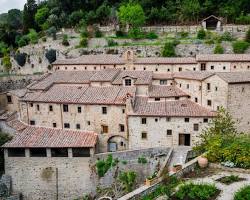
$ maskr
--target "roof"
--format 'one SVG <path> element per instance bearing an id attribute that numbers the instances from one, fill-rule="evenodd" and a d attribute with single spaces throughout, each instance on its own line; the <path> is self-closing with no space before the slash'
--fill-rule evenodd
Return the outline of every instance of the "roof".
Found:
<path id="1" fill-rule="evenodd" d="M 76 65 L 93 64 L 124 64 L 125 62 L 125 61 L 122 57 L 118 55 L 106 54 L 99 54 L 97 55 L 84 55 L 78 58 L 72 59 L 57 60 L 52 64 L 55 65 Z"/>
<path id="2" fill-rule="evenodd" d="M 188 79 L 193 80 L 198 80 L 200 81 L 205 79 L 215 74 L 216 73 L 211 72 L 199 71 L 184 71 L 180 72 L 177 72 L 173 74 L 173 77 L 176 78 Z"/>
<path id="3" fill-rule="evenodd" d="M 189 95 L 180 89 L 175 86 L 171 86 L 157 85 L 151 85 L 149 89 L 149 97 L 155 97 L 153 98 L 158 97 L 158 98 L 162 97 L 164 98 L 168 97 L 166 98 L 173 97 L 180 97 L 189 96 Z"/>
<path id="4" fill-rule="evenodd" d="M 232 84 L 237 83 L 249 83 L 250 81 L 250 72 L 219 72 L 215 74 L 219 75 L 218 76 L 228 83 Z"/>
<path id="5" fill-rule="evenodd" d="M 133 113 L 129 113 L 129 115 L 134 116 L 154 116 L 158 117 L 162 116 L 171 117 L 211 117 L 215 116 L 215 113 L 201 106 L 200 105 L 189 100 L 178 100 L 168 101 L 160 102 L 162 101 L 152 102 L 148 101 L 148 97 L 137 97 L 136 100 Z"/>
<path id="6" fill-rule="evenodd" d="M 197 63 L 195 58 L 193 57 L 174 57 L 168 58 L 170 57 L 145 57 L 143 58 L 136 58 L 134 62 L 136 64 L 195 64 Z"/>
<path id="7" fill-rule="evenodd" d="M 16 113 L 15 111 L 11 111 L 1 110 L 0 113 L 0 120 L 6 121 L 12 119 Z"/>
<path id="8" fill-rule="evenodd" d="M 24 89 L 20 89 L 12 90 L 8 91 L 8 93 L 14 95 L 18 97 L 22 97 L 26 94 L 27 90 L 26 88 Z"/>
<path id="9" fill-rule="evenodd" d="M 222 21 L 222 19 L 213 15 L 211 15 L 202 20 L 203 21 L 205 21 L 210 18 L 214 18 L 220 21 Z"/>
<path id="10" fill-rule="evenodd" d="M 135 97 L 136 88 L 131 86 L 132 87 L 112 86 L 100 87 L 86 86 L 64 85 L 57 84 L 59 85 L 53 85 L 49 90 L 42 92 L 37 92 L 29 93 L 21 100 L 24 101 L 31 102 L 66 103 L 90 104 L 113 104 L 124 105 L 126 102 L 126 96 L 128 93 Z"/>
<path id="11" fill-rule="evenodd" d="M 84 131 L 68 130 L 62 129 L 58 129 L 39 127 L 28 126 L 28 127 L 21 132 L 15 135 L 12 140 L 8 142 L 3 145 L 4 148 L 56 148 L 79 147 L 93 147 L 96 145 L 98 137 L 96 133 L 92 132 Z"/>
<path id="12" fill-rule="evenodd" d="M 169 72 L 170 73 L 153 73 L 153 79 L 156 80 L 172 80 L 173 78 L 173 73 Z"/>
<path id="13" fill-rule="evenodd" d="M 114 80 L 112 83 L 112 84 L 117 85 L 122 85 L 123 83 L 123 79 L 127 77 L 130 77 L 135 79 L 134 85 L 146 85 L 151 84 L 152 80 L 153 72 L 147 71 L 122 71 Z"/>
<path id="14" fill-rule="evenodd" d="M 8 120 L 7 125 L 14 129 L 18 132 L 19 132 L 25 129 L 26 127 L 27 129 L 27 125 L 20 121 L 16 119 L 10 121 L 9 122 Z"/>
<path id="15" fill-rule="evenodd" d="M 55 83 L 62 83 L 81 84 L 89 83 L 90 79 L 94 74 L 96 72 L 92 71 L 56 71 L 43 79 L 34 84 L 32 84 L 29 88 L 29 89 L 34 90 L 43 90 L 47 89 L 52 85 Z"/>
<path id="16" fill-rule="evenodd" d="M 90 79 L 91 82 L 112 82 L 116 76 L 120 73 L 120 70 L 118 69 L 105 69 L 103 70 L 97 71 Z"/>
<path id="17" fill-rule="evenodd" d="M 250 54 L 201 54 L 196 56 L 196 60 L 199 62 L 205 62 L 210 61 L 217 62 L 221 61 L 226 62 L 239 62 L 237 61 L 244 62 L 250 62 Z"/>

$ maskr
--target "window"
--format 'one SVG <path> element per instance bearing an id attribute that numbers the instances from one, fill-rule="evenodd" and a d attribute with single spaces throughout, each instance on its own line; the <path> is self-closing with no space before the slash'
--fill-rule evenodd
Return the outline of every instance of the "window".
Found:
<path id="1" fill-rule="evenodd" d="M 125 109 L 122 109 L 122 113 L 124 114 L 125 113 Z"/>
<path id="2" fill-rule="evenodd" d="M 133 69 L 134 70 L 136 70 L 135 66 Z"/>
<path id="3" fill-rule="evenodd" d="M 87 70 L 87 67 L 85 67 L 85 70 Z"/>
<path id="4" fill-rule="evenodd" d="M 198 131 L 199 129 L 199 124 L 194 124 L 194 128 L 193 126 L 194 131 Z"/>
<path id="5" fill-rule="evenodd" d="M 171 69 L 166 70 L 169 72 L 170 70 Z"/>
<path id="6" fill-rule="evenodd" d="M 207 90 L 210 90 L 211 88 L 211 87 L 210 83 L 207 83 Z"/>
<path id="7" fill-rule="evenodd" d="M 147 119 L 146 118 L 142 118 L 141 120 L 141 124 L 146 124 L 147 123 Z"/>
<path id="8" fill-rule="evenodd" d="M 158 122 L 158 118 L 155 118 L 155 122 Z"/>
<path id="9" fill-rule="evenodd" d="M 245 90 L 244 86 L 243 88 L 242 86 L 242 92 L 246 91 Z"/>
<path id="10" fill-rule="evenodd" d="M 80 124 L 76 124 L 76 129 L 80 129 Z"/>
<path id="11" fill-rule="evenodd" d="M 57 124 L 55 123 L 53 123 L 53 127 L 56 128 L 57 126 Z"/>
<path id="12" fill-rule="evenodd" d="M 125 130 L 125 126 L 122 124 L 119 125 L 120 132 L 124 132 Z"/>
<path id="13" fill-rule="evenodd" d="M 214 66 L 211 66 L 211 70 L 214 70 Z"/>
<path id="14" fill-rule="evenodd" d="M 30 148 L 30 157 L 47 157 L 46 148 Z"/>
<path id="15" fill-rule="evenodd" d="M 8 151 L 8 157 L 25 157 L 25 149 L 23 148 L 9 148 Z"/>
<path id="16" fill-rule="evenodd" d="M 90 125 L 91 124 L 90 121 L 87 121 L 87 124 Z"/>
<path id="17" fill-rule="evenodd" d="M 49 107 L 49 111 L 53 111 L 53 106 L 51 104 Z"/>
<path id="18" fill-rule="evenodd" d="M 121 141 L 120 144 L 120 146 L 125 146 L 123 141 Z"/>
<path id="19" fill-rule="evenodd" d="M 94 67 L 94 70 L 96 70 L 96 67 Z"/>
<path id="20" fill-rule="evenodd" d="M 78 109 L 78 113 L 81 113 L 81 107 L 76 108 Z"/>
<path id="21" fill-rule="evenodd" d="M 142 140 L 143 139 L 147 139 L 147 133 L 146 132 L 142 132 L 141 135 Z"/>
<path id="22" fill-rule="evenodd" d="M 64 128 L 70 128 L 70 124 L 68 123 L 64 123 Z"/>
<path id="23" fill-rule="evenodd" d="M 179 67 L 179 71 L 182 71 L 182 69 L 183 68 Z"/>
<path id="24" fill-rule="evenodd" d="M 63 107 L 63 112 L 68 112 L 69 111 L 68 107 L 69 106 L 64 104 Z"/>
<path id="25" fill-rule="evenodd" d="M 41 110 L 40 109 L 40 106 L 38 105 L 36 105 L 37 111 Z"/>
<path id="26" fill-rule="evenodd" d="M 125 79 L 125 86 L 131 86 L 132 84 L 132 83 L 131 79 Z"/>
<path id="27" fill-rule="evenodd" d="M 236 69 L 236 66 L 234 66 L 234 69 Z"/>
<path id="28" fill-rule="evenodd" d="M 206 69 L 206 63 L 202 63 L 201 66 L 201 71 L 205 71 Z"/>
<path id="29" fill-rule="evenodd" d="M 175 97 L 175 100 L 179 100 L 180 97 Z"/>
<path id="30" fill-rule="evenodd" d="M 169 118 L 168 116 L 166 119 L 167 122 L 170 122 L 171 120 L 170 116 Z"/>
<path id="31" fill-rule="evenodd" d="M 160 80 L 160 85 L 167 85 L 167 80 Z"/>
<path id="32" fill-rule="evenodd" d="M 30 125 L 35 125 L 35 120 L 30 120 Z"/>
<path id="33" fill-rule="evenodd" d="M 156 68 L 155 71 L 158 71 L 158 68 Z"/>
<path id="34" fill-rule="evenodd" d="M 193 68 L 193 71 L 196 71 L 196 68 Z"/>
<path id="35" fill-rule="evenodd" d="M 196 96 L 195 98 L 195 102 L 197 103 L 198 102 L 198 98 Z"/>
<path id="36" fill-rule="evenodd" d="M 76 70 L 76 67 L 74 67 L 74 70 Z"/>
<path id="37" fill-rule="evenodd" d="M 124 70 L 126 70 L 125 66 L 123 69 Z"/>
<path id="38" fill-rule="evenodd" d="M 172 134 L 172 130 L 168 129 L 170 130 L 167 130 L 167 136 L 171 136 Z"/>
<path id="39" fill-rule="evenodd" d="M 143 69 L 145 72 L 146 68 L 146 67 L 144 67 Z"/>
<path id="40" fill-rule="evenodd" d="M 212 105 L 212 101 L 211 100 L 207 100 L 207 105 L 210 106 Z"/>
<path id="41" fill-rule="evenodd" d="M 66 148 L 51 148 L 51 156 L 54 157 L 68 157 L 68 149 Z"/>
<path id="42" fill-rule="evenodd" d="M 204 118 L 203 121 L 204 123 L 208 123 L 208 118 Z"/>
<path id="43" fill-rule="evenodd" d="M 33 107 L 33 103 L 30 103 L 30 107 Z"/>
<path id="44" fill-rule="evenodd" d="M 188 83 L 186 87 L 187 87 L 188 90 L 189 88 L 189 84 Z"/>
<path id="45" fill-rule="evenodd" d="M 223 70 L 226 70 L 226 68 L 227 67 L 223 66 Z"/>
<path id="46" fill-rule="evenodd" d="M 189 118 L 185 118 L 184 120 L 185 122 L 189 122 Z"/>
<path id="47" fill-rule="evenodd" d="M 102 114 L 107 114 L 107 107 L 102 107 Z"/>
<path id="48" fill-rule="evenodd" d="M 72 148 L 73 157 L 90 157 L 90 149 L 88 148 Z"/>
<path id="49" fill-rule="evenodd" d="M 155 98 L 155 101 L 160 101 L 160 98 Z"/>
<path id="50" fill-rule="evenodd" d="M 102 127 L 102 133 L 108 133 L 108 126 L 104 125 L 100 126 Z"/>
<path id="51" fill-rule="evenodd" d="M 65 70 L 67 70 L 67 67 L 65 67 Z"/>
<path id="52" fill-rule="evenodd" d="M 12 103 L 12 96 L 8 95 L 7 96 L 7 101 L 8 103 Z"/>
<path id="53" fill-rule="evenodd" d="M 216 85 L 215 90 L 216 91 L 218 91 L 218 87 Z"/>
<path id="54" fill-rule="evenodd" d="M 179 86 L 181 89 L 182 86 L 180 82 Z"/>

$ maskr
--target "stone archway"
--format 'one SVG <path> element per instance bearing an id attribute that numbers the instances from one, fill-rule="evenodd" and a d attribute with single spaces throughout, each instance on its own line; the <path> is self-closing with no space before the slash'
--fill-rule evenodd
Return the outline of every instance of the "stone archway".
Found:
<path id="1" fill-rule="evenodd" d="M 128 145 L 128 142 L 126 138 L 122 136 L 118 135 L 113 135 L 115 136 L 111 136 L 108 140 L 107 142 L 108 144 L 108 152 L 122 151 L 127 149 Z"/>

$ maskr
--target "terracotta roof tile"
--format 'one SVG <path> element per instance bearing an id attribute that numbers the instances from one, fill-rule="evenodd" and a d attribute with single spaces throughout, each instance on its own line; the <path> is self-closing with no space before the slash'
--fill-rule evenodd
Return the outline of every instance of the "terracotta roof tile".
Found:
<path id="1" fill-rule="evenodd" d="M 23 131 L 26 127 L 27 129 L 27 125 L 20 121 L 16 119 L 14 120 L 9 121 L 8 120 L 7 125 L 14 129 L 18 132 Z"/>
<path id="2" fill-rule="evenodd" d="M 152 81 L 153 72 L 147 71 L 122 71 L 114 80 L 112 83 L 112 84 L 117 85 L 122 85 L 123 81 L 123 78 L 128 77 L 134 78 L 135 80 L 135 85 L 147 85 L 151 83 Z"/>
<path id="3" fill-rule="evenodd" d="M 25 88 L 26 89 L 21 89 L 11 90 L 7 92 L 11 94 L 12 94 L 18 97 L 22 97 L 25 96 L 26 92 L 27 94 L 27 89 Z"/>
<path id="4" fill-rule="evenodd" d="M 106 70 L 101 70 L 96 72 L 90 79 L 91 82 L 112 82 L 116 76 L 120 73 L 120 70 L 118 69 L 104 69 Z"/>
<path id="5" fill-rule="evenodd" d="M 165 96 L 165 98 L 174 97 L 182 97 L 187 96 L 185 97 L 189 96 L 189 95 L 177 87 L 173 86 L 156 85 L 151 85 L 149 89 L 149 97 L 156 97 L 160 98 L 160 97 L 164 98 Z"/>
<path id="6" fill-rule="evenodd" d="M 193 80 L 203 80 L 215 74 L 216 73 L 211 72 L 195 71 L 185 71 L 181 72 L 177 72 L 173 74 L 173 77 L 176 78 L 190 79 Z"/>
<path id="7" fill-rule="evenodd" d="M 5 121 L 10 120 L 15 116 L 16 112 L 12 111 L 1 110 L 0 113 L 0 120 L 1 120 Z"/>
<path id="8" fill-rule="evenodd" d="M 93 132 L 83 131 L 78 131 L 58 129 L 46 128 L 40 127 L 36 127 L 28 126 L 27 128 L 20 133 L 15 135 L 13 139 L 9 142 L 3 145 L 3 147 L 8 148 L 35 148 L 58 147 L 93 147 L 96 145 L 97 139 L 98 138 L 97 134 Z"/>
<path id="9" fill-rule="evenodd" d="M 169 58 L 163 57 L 147 57 L 143 58 L 136 58 L 134 62 L 134 63 L 139 64 L 193 64 L 197 63 L 195 58 L 191 57 L 173 57 Z"/>
<path id="10" fill-rule="evenodd" d="M 215 113 L 210 111 L 207 109 L 189 100 L 182 100 L 159 102 L 149 102 L 147 97 L 137 97 L 134 109 L 134 113 L 130 113 L 129 115 L 136 116 L 157 116 L 178 117 L 211 117 L 215 116 Z"/>
<path id="11" fill-rule="evenodd" d="M 212 61 L 217 61 L 232 62 L 236 61 L 246 62 L 250 62 L 250 54 L 201 54 L 196 56 L 196 60 L 199 62 Z"/>
<path id="12" fill-rule="evenodd" d="M 229 83 L 249 83 L 250 81 L 250 72 L 220 72 L 215 74 L 219 75 L 218 76 L 224 80 Z"/>
<path id="13" fill-rule="evenodd" d="M 153 73 L 153 79 L 156 80 L 170 80 L 174 79 L 173 76 L 175 74 L 168 72 L 170 73 Z"/>

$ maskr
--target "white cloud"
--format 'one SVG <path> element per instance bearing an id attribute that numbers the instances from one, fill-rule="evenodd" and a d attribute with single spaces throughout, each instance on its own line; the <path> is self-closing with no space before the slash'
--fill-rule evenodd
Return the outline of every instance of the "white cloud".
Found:
<path id="1" fill-rule="evenodd" d="M 18 9 L 23 10 L 23 7 L 27 0 L 0 0 L 0 13 L 6 13 L 8 10 L 13 9 Z"/>

